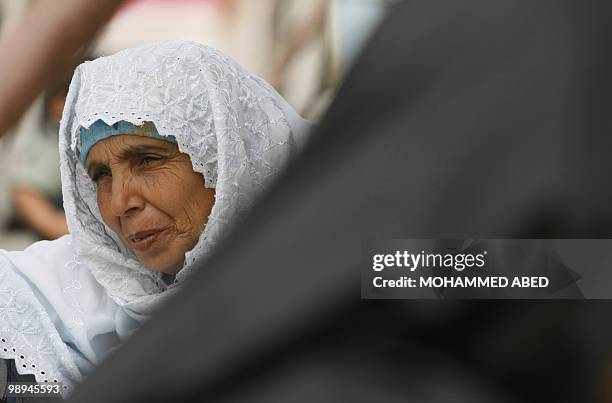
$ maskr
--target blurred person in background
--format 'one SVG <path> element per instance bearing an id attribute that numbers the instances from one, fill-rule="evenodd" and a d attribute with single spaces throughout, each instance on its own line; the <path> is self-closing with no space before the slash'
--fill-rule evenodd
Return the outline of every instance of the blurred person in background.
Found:
<path id="1" fill-rule="evenodd" d="M 196 261 L 206 257 L 304 145 L 309 126 L 271 86 L 216 50 L 193 42 L 168 41 L 123 51 L 79 66 L 72 79 L 59 132 L 62 190 L 70 234 L 53 241 L 35 243 L 22 252 L 0 252 L 0 374 L 7 373 L 0 385 L 33 376 L 37 382 L 59 383 L 65 395 L 155 312 L 161 303 L 178 291 L 190 278 Z"/>
<path id="2" fill-rule="evenodd" d="M 0 137 L 0 172 L 4 173 L 0 175 L 0 247 L 19 248 L 32 242 L 34 238 L 29 234 L 23 233 L 16 236 L 13 232 L 9 235 L 6 231 L 13 221 L 14 212 L 12 206 L 10 176 L 6 173 L 10 172 L 13 136 L 9 135 Z M 27 8 L 31 3 L 31 0 L 0 0 L 0 35 L 2 35 L 14 26 Z"/>
<path id="3" fill-rule="evenodd" d="M 270 78 L 272 84 L 301 114 L 314 121 L 319 121 L 334 97 L 340 84 L 364 46 L 383 19 L 393 1 L 389 0 L 318 0 L 306 2 L 298 0 L 277 0 L 275 4 L 274 33 L 274 56 Z"/>
<path id="4" fill-rule="evenodd" d="M 16 214 L 26 226 L 32 229 L 43 239 L 56 239 L 68 233 L 65 215 L 62 206 L 61 182 L 60 178 L 58 144 L 58 131 L 69 83 L 63 82 L 47 91 L 44 97 L 35 103 L 23 119 L 17 131 L 12 151 L 11 177 L 12 199 Z"/>
<path id="5" fill-rule="evenodd" d="M 333 36 L 331 16 L 334 2 L 327 0 L 320 0 L 309 2 L 305 2 L 297 0 L 277 0 L 275 4 L 274 29 L 274 56 L 270 74 L 270 82 L 301 114 L 314 121 L 318 121 L 331 100 L 332 96 L 335 91 L 338 81 L 333 71 Z"/>

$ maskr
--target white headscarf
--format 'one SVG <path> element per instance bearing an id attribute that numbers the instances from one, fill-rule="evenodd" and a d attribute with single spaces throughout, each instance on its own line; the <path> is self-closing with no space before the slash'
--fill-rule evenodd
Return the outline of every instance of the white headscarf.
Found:
<path id="1" fill-rule="evenodd" d="M 15 359 L 20 374 L 34 374 L 38 382 L 63 382 L 66 392 L 149 316 L 158 304 L 181 285 L 189 275 L 195 261 L 206 256 L 234 222 L 250 207 L 257 196 L 304 144 L 309 125 L 267 83 L 243 70 L 238 64 L 214 49 L 193 42 L 171 41 L 130 49 L 80 65 L 76 70 L 69 91 L 60 128 L 60 156 L 64 203 L 70 234 L 56 241 L 36 243 L 21 253 L 0 251 L 0 358 Z M 166 284 L 159 273 L 147 270 L 102 221 L 97 204 L 95 186 L 79 161 L 79 128 L 87 128 L 99 119 L 110 125 L 124 120 L 138 126 L 152 121 L 162 136 L 176 136 L 179 149 L 190 156 L 194 170 L 204 176 L 206 187 L 216 188 L 216 200 L 204 230 L 196 246 L 186 254 L 185 265 L 171 285 Z"/>

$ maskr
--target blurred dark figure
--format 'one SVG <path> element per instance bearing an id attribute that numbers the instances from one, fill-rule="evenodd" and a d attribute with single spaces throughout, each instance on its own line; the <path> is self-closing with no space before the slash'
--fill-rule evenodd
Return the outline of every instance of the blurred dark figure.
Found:
<path id="1" fill-rule="evenodd" d="M 609 103 L 612 68 L 612 2 L 551 0 L 532 2 L 469 0 L 415 0 L 398 4 L 352 72 L 313 140 L 311 148 L 202 268 L 189 288 L 135 336 L 73 395 L 73 402 L 193 401 L 368 402 L 488 402 L 492 401 L 575 402 L 609 401 L 612 303 L 605 301 L 511 301 L 458 302 L 364 301 L 359 298 L 360 243 L 363 238 L 608 238 L 612 237 L 610 134 Z"/>

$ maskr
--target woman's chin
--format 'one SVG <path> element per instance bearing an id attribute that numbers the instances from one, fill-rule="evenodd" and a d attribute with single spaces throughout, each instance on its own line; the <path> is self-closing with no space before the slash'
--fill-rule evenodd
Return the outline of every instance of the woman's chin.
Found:
<path id="1" fill-rule="evenodd" d="M 155 253 L 150 252 L 143 255 L 136 252 L 136 256 L 144 267 L 151 271 L 164 273 L 174 275 L 178 273 L 183 266 L 184 258 L 184 253 L 172 252 L 166 249 L 167 250 L 160 250 Z"/>

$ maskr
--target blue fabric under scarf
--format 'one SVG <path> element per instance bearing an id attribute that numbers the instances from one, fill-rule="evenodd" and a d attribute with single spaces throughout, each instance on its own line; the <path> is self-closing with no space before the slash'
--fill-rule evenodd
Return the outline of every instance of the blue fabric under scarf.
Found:
<path id="1" fill-rule="evenodd" d="M 153 125 L 142 126 L 138 127 L 127 121 L 120 121 L 112 125 L 107 125 L 103 120 L 98 120 L 86 129 L 81 126 L 79 135 L 80 137 L 80 160 L 85 167 L 86 161 L 90 149 L 98 142 L 112 136 L 118 135 L 133 134 L 137 129 L 139 133 L 151 137 L 156 138 L 174 143 L 178 143 L 174 136 L 163 136 L 159 134 Z"/>

